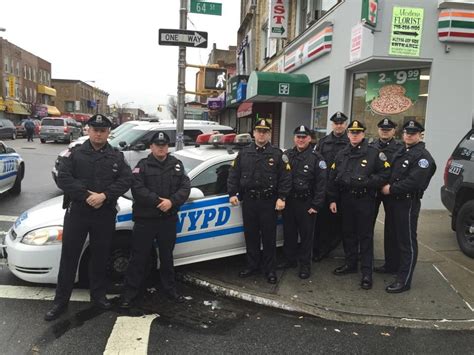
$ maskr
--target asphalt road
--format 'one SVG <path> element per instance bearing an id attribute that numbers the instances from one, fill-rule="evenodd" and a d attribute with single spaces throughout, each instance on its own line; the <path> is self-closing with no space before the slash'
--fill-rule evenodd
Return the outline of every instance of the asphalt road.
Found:
<path id="1" fill-rule="evenodd" d="M 163 299 L 152 282 L 141 306 L 126 312 L 115 309 L 109 312 L 103 312 L 90 308 L 86 290 L 75 290 L 75 298 L 83 300 L 71 302 L 67 313 L 55 322 L 44 322 L 43 316 L 50 306 L 54 290 L 54 285 L 36 285 L 16 279 L 5 266 L 0 264 L 0 354 L 32 354 L 78 354 L 153 353 L 313 353 L 423 353 L 462 354 L 471 353 L 474 348 L 474 338 L 472 332 L 397 328 L 336 322 L 289 313 L 215 296 L 203 290 L 180 284 L 179 289 L 187 298 L 186 303 L 178 305 Z M 50 170 L 58 152 L 66 146 L 62 144 L 52 144 L 28 143 L 23 139 L 15 141 L 6 141 L 25 158 L 27 168 L 22 193 L 18 196 L 0 195 L 0 215 L 4 216 L 0 224 L 0 231 L 6 231 L 12 223 L 6 216 L 17 216 L 24 210 L 46 199 L 56 196 L 60 193 L 51 178 Z"/>

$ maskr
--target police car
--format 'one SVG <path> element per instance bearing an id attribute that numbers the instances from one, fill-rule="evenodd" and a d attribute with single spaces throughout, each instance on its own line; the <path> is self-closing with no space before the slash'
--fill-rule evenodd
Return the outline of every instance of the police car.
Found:
<path id="1" fill-rule="evenodd" d="M 220 134 L 204 134 L 198 137 L 198 142 L 208 141 L 215 144 L 190 148 L 172 153 L 182 161 L 191 182 L 191 191 L 189 200 L 180 209 L 178 214 L 176 247 L 174 251 L 175 265 L 181 265 L 245 253 L 241 206 L 233 207 L 229 202 L 227 191 L 227 179 L 230 166 L 237 153 L 233 150 L 214 146 L 219 142 L 245 139 L 250 140 L 250 135 Z M 19 278 L 30 282 L 47 283 L 56 283 L 60 258 L 64 211 L 62 207 L 62 197 L 57 197 L 40 204 L 22 213 L 8 232 L 5 239 L 9 268 Z M 109 262 L 109 277 L 112 281 L 120 279 L 128 266 L 129 248 L 133 225 L 132 216 L 132 202 L 130 194 L 118 199 L 119 210 L 116 221 L 116 232 Z M 78 281 L 87 281 L 87 264 L 89 257 L 87 241 L 81 256 L 77 276 Z M 282 227 L 278 226 L 278 244 L 282 245 Z"/>
<path id="2" fill-rule="evenodd" d="M 12 148 L 7 146 L 4 142 L 0 141 L 0 194 L 9 191 L 15 194 L 19 194 L 21 191 L 21 186 L 22 180 L 24 176 L 25 170 L 25 165 L 23 160 L 17 152 Z"/>

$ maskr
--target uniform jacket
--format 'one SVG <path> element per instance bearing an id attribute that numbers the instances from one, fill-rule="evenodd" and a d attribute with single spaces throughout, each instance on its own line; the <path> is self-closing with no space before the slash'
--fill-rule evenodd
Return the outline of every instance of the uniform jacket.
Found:
<path id="1" fill-rule="evenodd" d="M 123 194 L 131 187 L 133 179 L 130 167 L 125 161 L 122 153 L 116 150 L 107 143 L 103 148 L 97 151 L 93 148 L 89 140 L 88 140 L 81 145 L 70 150 L 67 155 L 62 158 L 59 164 L 57 184 L 64 192 L 68 199 L 88 206 L 85 201 L 89 195 L 88 190 L 99 193 L 103 193 L 107 196 L 104 205 L 109 205 L 115 207 L 118 198 Z"/>
<path id="2" fill-rule="evenodd" d="M 311 191 L 312 197 L 311 206 L 317 210 L 323 207 L 326 195 L 327 175 L 327 166 L 322 156 L 319 152 L 313 150 L 311 146 L 301 152 L 295 147 L 284 152 L 288 156 L 291 167 L 292 181 L 292 186 L 291 193 L 296 193 L 304 191 Z"/>
<path id="3" fill-rule="evenodd" d="M 371 146 L 373 146 L 385 154 L 389 163 L 393 162 L 393 157 L 397 151 L 403 148 L 403 144 L 400 142 L 392 138 L 391 140 L 387 142 L 383 142 L 382 140 L 378 139 L 377 139 L 370 143 Z"/>
<path id="4" fill-rule="evenodd" d="M 172 155 L 168 155 L 162 163 L 151 154 L 146 158 L 141 159 L 133 170 L 134 182 L 132 188 L 132 194 L 134 199 L 133 208 L 133 218 L 153 218 L 176 214 L 180 206 L 185 203 L 189 196 L 190 192 L 190 182 L 189 178 L 186 174 L 182 162 Z M 172 209 L 164 214 L 160 209 L 156 207 L 160 202 L 160 197 L 169 199 L 172 203 Z"/>
<path id="5" fill-rule="evenodd" d="M 436 164 L 430 153 L 426 150 L 424 141 L 408 148 L 403 148 L 396 153 L 393 160 L 390 181 L 390 193 L 395 195 L 400 194 L 414 193 L 419 195 L 421 198 L 422 193 L 428 186 L 430 181 L 436 170 Z"/>
<path id="6" fill-rule="evenodd" d="M 364 139 L 360 144 L 354 147 L 350 144 L 336 155 L 335 162 L 331 165 L 329 175 L 329 188 L 328 194 L 330 202 L 334 202 L 338 200 L 340 192 L 345 190 L 364 191 L 375 195 L 375 191 L 379 189 L 388 182 L 390 175 L 390 165 L 385 156 L 372 146 L 368 145 L 367 141 Z"/>
<path id="7" fill-rule="evenodd" d="M 289 163 L 284 161 L 283 155 L 282 151 L 268 143 L 263 147 L 259 148 L 254 142 L 243 148 L 238 154 L 236 158 L 233 162 L 229 171 L 228 184 L 229 195 L 234 196 L 238 193 L 240 193 L 241 198 L 246 191 L 256 189 L 260 190 L 265 189 L 273 190 L 277 194 L 278 198 L 286 198 L 291 188 L 291 169 Z"/>
<path id="8" fill-rule="evenodd" d="M 342 149 L 349 145 L 349 140 L 347 134 L 343 133 L 340 137 L 335 136 L 333 132 L 320 139 L 316 146 L 316 150 L 321 153 L 328 166 L 332 165 L 334 161 L 336 154 Z"/>

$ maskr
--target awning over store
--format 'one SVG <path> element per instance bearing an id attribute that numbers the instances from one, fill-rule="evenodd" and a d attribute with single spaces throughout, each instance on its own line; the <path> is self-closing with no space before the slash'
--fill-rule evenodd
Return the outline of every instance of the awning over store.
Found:
<path id="1" fill-rule="evenodd" d="M 247 86 L 247 96 L 246 101 L 257 102 L 282 102 L 311 103 L 312 91 L 312 87 L 308 77 L 304 74 L 293 74 L 269 72 L 263 72 L 255 71 L 251 73 Z"/>
<path id="2" fill-rule="evenodd" d="M 241 104 L 240 104 L 237 110 L 237 117 L 240 118 L 248 116 L 252 114 L 252 109 L 253 103 L 251 102 L 245 102 Z"/>
<path id="3" fill-rule="evenodd" d="M 48 115 L 53 116 L 60 116 L 61 114 L 61 112 L 54 106 L 47 105 L 46 104 L 47 108 Z"/>
<path id="4" fill-rule="evenodd" d="M 262 117 L 268 117 L 273 114 L 274 108 L 273 103 L 261 103 L 245 102 L 240 104 L 237 110 L 237 118 L 242 118 L 251 116 Z"/>
<path id="5" fill-rule="evenodd" d="M 5 100 L 6 111 L 10 113 L 21 115 L 30 115 L 31 113 L 26 105 L 17 101 L 6 99 L 8 100 Z"/>
<path id="6" fill-rule="evenodd" d="M 38 85 L 37 92 L 41 94 L 45 94 L 51 96 L 56 96 L 56 89 L 49 87 L 45 85 Z"/>

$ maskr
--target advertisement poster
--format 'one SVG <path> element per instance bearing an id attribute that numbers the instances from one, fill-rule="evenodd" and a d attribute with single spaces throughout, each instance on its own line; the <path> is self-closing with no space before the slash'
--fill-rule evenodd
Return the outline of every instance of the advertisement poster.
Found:
<path id="1" fill-rule="evenodd" d="M 360 23 L 352 27 L 351 34 L 350 60 L 350 62 L 353 62 L 360 59 L 361 58 L 362 44 L 363 39 L 362 34 L 363 32 L 362 23 Z"/>
<path id="2" fill-rule="evenodd" d="M 389 49 L 389 55 L 396 55 L 416 57 L 420 56 L 420 51 L 423 26 L 424 8 L 416 8 L 396 7 L 396 5 L 393 9 L 391 35 Z"/>
<path id="3" fill-rule="evenodd" d="M 412 107 L 414 103 L 418 100 L 418 96 L 420 91 L 420 69 L 409 69 L 407 70 L 401 70 L 374 72 L 368 73 L 368 78 L 366 94 L 366 100 L 372 112 L 381 115 L 395 115 L 403 112 Z"/>

